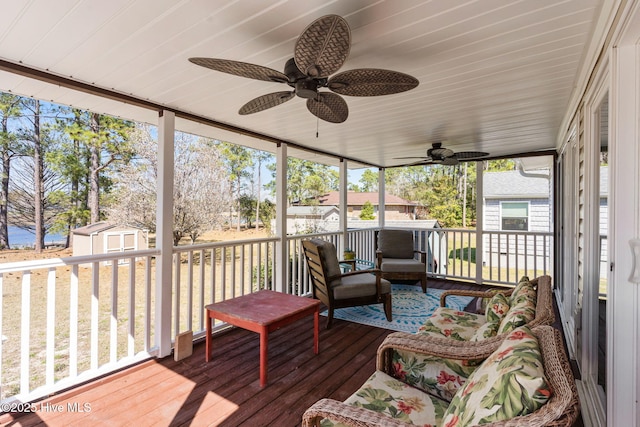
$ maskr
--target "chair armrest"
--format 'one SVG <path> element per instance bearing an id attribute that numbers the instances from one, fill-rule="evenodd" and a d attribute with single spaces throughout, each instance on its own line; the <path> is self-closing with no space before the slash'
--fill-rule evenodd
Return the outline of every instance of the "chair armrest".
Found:
<path id="1" fill-rule="evenodd" d="M 442 293 L 440 299 L 440 303 L 441 307 L 446 307 L 446 298 L 449 296 L 465 296 L 481 298 L 489 298 L 493 297 L 497 293 L 502 292 L 507 296 L 511 294 L 512 290 L 510 289 L 500 290 L 502 289 L 493 289 L 485 291 L 461 290 L 449 290 Z"/>
<path id="2" fill-rule="evenodd" d="M 402 350 L 430 356 L 434 356 L 447 359 L 466 361 L 474 361 L 483 360 L 493 353 L 504 340 L 504 336 L 497 336 L 480 341 L 471 343 L 467 341 L 460 341 L 444 337 L 439 337 L 417 333 L 396 332 L 388 335 L 379 347 L 377 353 L 377 369 L 391 375 L 393 374 L 391 363 L 393 350 Z"/>
<path id="3" fill-rule="evenodd" d="M 342 274 L 336 277 L 343 277 L 356 275 L 361 274 L 367 274 L 365 273 L 377 275 L 381 273 L 381 270 L 380 270 L 376 268 L 374 269 L 360 270 L 350 271 Z"/>
<path id="4" fill-rule="evenodd" d="M 381 278 L 382 272 L 378 269 L 370 269 L 366 270 L 359 270 L 351 271 L 337 275 L 333 276 L 329 276 L 327 280 L 329 283 L 336 279 L 346 277 L 357 275 L 366 274 L 373 274 L 376 278 L 376 294 L 379 298 L 381 294 Z"/>
<path id="5" fill-rule="evenodd" d="M 555 316 L 553 306 L 552 284 L 550 276 L 541 276 L 531 281 L 536 287 L 536 309 L 535 318 L 527 325 L 532 328 L 539 325 L 552 325 L 555 320 Z"/>
<path id="6" fill-rule="evenodd" d="M 319 426 L 322 419 L 327 418 L 335 422 L 342 423 L 349 426 L 358 427 L 366 426 L 377 427 L 383 422 L 385 426 L 396 427 L 409 427 L 415 425 L 406 423 L 396 419 L 393 419 L 378 412 L 371 410 L 346 404 L 332 399 L 321 399 L 304 412 L 301 426 L 306 427 Z"/>
<path id="7" fill-rule="evenodd" d="M 427 254 L 425 251 L 418 250 L 414 250 L 414 254 L 420 254 L 420 261 L 425 264 L 426 264 L 426 260 Z"/>
<path id="8" fill-rule="evenodd" d="M 352 260 L 339 260 L 338 263 L 341 264 L 349 264 L 352 272 L 353 271 L 356 269 L 356 260 L 354 259 L 350 259 Z"/>
<path id="9" fill-rule="evenodd" d="M 382 251 L 379 249 L 377 249 L 375 253 L 376 255 L 375 262 L 375 266 L 378 270 L 381 266 L 382 260 Z"/>

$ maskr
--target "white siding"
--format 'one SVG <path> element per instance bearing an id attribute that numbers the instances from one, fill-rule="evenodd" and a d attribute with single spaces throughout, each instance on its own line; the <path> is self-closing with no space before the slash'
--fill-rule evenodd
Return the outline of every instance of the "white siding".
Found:
<path id="1" fill-rule="evenodd" d="M 551 231 L 550 206 L 549 199 L 508 198 L 503 200 L 497 199 L 486 199 L 484 209 L 484 229 L 492 231 L 501 231 L 501 202 L 505 201 L 512 202 L 529 202 L 529 231 L 536 232 L 546 232 Z"/>

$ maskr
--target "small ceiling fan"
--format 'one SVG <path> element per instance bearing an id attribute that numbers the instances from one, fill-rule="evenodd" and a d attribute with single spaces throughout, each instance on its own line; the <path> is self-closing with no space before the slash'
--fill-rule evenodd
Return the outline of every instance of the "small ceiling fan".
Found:
<path id="1" fill-rule="evenodd" d="M 447 148 L 443 148 L 441 142 L 432 143 L 432 148 L 428 149 L 426 157 L 398 157 L 395 159 L 422 159 L 410 164 L 409 166 L 425 164 L 431 164 L 454 165 L 458 164 L 460 160 L 467 161 L 488 156 L 489 153 L 477 151 L 469 151 L 455 152 L 452 150 Z"/>
<path id="2" fill-rule="evenodd" d="M 281 91 L 260 96 L 248 102 L 240 108 L 239 114 L 243 115 L 256 113 L 279 105 L 297 96 L 307 99 L 307 107 L 310 112 L 322 120 L 334 123 L 342 123 L 348 118 L 348 108 L 344 99 L 337 94 L 352 96 L 374 96 L 399 93 L 415 88 L 420 83 L 413 77 L 403 73 L 381 69 L 353 69 L 328 77 L 341 68 L 349 53 L 351 45 L 350 29 L 345 19 L 336 15 L 326 15 L 312 22 L 303 32 L 296 41 L 293 57 L 286 62 L 283 73 L 264 66 L 224 59 L 196 57 L 188 59 L 192 63 L 221 72 L 248 78 L 286 84 L 294 89 L 290 91 Z M 318 91 L 321 88 L 327 88 L 335 93 Z"/>

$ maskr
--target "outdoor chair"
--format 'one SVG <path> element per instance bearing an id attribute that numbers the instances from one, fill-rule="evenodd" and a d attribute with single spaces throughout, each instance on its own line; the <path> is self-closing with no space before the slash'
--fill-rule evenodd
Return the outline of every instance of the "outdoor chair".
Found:
<path id="1" fill-rule="evenodd" d="M 580 406 L 575 380 L 565 352 L 560 331 L 550 326 L 539 326 L 533 329 L 523 326 L 513 331 L 502 341 L 486 342 L 479 346 L 469 346 L 464 342 L 446 340 L 436 337 L 399 332 L 388 335 L 378 349 L 376 370 L 363 386 L 343 402 L 327 398 L 319 400 L 303 414 L 302 426 L 385 426 L 408 427 L 417 425 L 446 426 L 468 426 L 481 424 L 485 426 L 573 426 L 579 414 Z M 434 389 L 433 385 L 443 385 L 442 389 Z"/>
<path id="2" fill-rule="evenodd" d="M 401 230 L 383 229 L 376 232 L 375 243 L 376 241 L 376 268 L 382 270 L 382 277 L 390 280 L 394 279 L 401 280 L 419 280 L 421 284 L 423 292 L 427 291 L 427 283 L 426 252 L 415 250 L 413 232 L 410 230 Z"/>
<path id="3" fill-rule="evenodd" d="M 541 325 L 552 325 L 555 320 L 553 305 L 553 289 L 551 276 L 545 275 L 530 280 L 525 276 L 521 279 L 516 287 L 512 289 L 493 289 L 485 291 L 459 290 L 451 290 L 443 292 L 441 296 L 441 306 L 434 311 L 430 317 L 420 328 L 417 333 L 431 335 L 454 340 L 467 341 L 471 346 L 487 340 L 500 341 L 504 339 L 505 334 L 522 325 L 532 328 Z M 484 307 L 480 312 L 475 313 L 457 310 L 446 306 L 447 296 L 464 296 L 477 298 Z"/>
<path id="4" fill-rule="evenodd" d="M 335 246 L 330 242 L 319 239 L 310 239 L 302 242 L 305 255 L 313 287 L 313 297 L 320 300 L 327 306 L 328 311 L 327 330 L 332 326 L 334 310 L 340 308 L 382 303 L 384 307 L 385 314 L 388 321 L 392 321 L 391 296 L 391 287 L 390 282 L 382 278 L 379 270 L 375 269 L 352 271 L 342 273 L 339 263 Z"/>

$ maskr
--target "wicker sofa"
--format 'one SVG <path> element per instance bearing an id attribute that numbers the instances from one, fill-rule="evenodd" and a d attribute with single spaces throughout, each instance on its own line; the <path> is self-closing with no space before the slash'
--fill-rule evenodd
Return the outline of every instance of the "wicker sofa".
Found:
<path id="1" fill-rule="evenodd" d="M 486 340 L 470 346 L 466 342 L 418 334 L 391 333 L 378 349 L 376 371 L 363 386 L 344 402 L 328 399 L 319 400 L 304 413 L 302 425 L 306 427 L 315 426 L 408 426 L 423 425 L 457 427 L 481 424 L 489 426 L 572 426 L 579 413 L 578 394 L 559 331 L 550 326 L 539 326 L 533 329 L 523 326 L 507 334 L 504 341 Z M 432 384 L 415 382 L 417 370 L 439 372 L 436 381 L 452 384 L 451 396 L 446 399 L 430 388 Z M 401 353 L 418 355 L 418 359 L 402 360 Z"/>
<path id="2" fill-rule="evenodd" d="M 512 289 L 494 289 L 487 291 L 452 290 L 444 292 L 441 296 L 441 307 L 437 308 L 433 314 L 420 328 L 418 333 L 463 341 L 474 342 L 489 339 L 497 341 L 501 341 L 506 333 L 520 326 L 526 325 L 531 328 L 541 325 L 552 325 L 555 319 L 553 308 L 551 277 L 546 275 L 530 280 L 526 277 L 522 278 L 516 287 Z M 463 312 L 446 307 L 446 298 L 453 295 L 477 297 L 486 303 L 480 313 Z"/>

